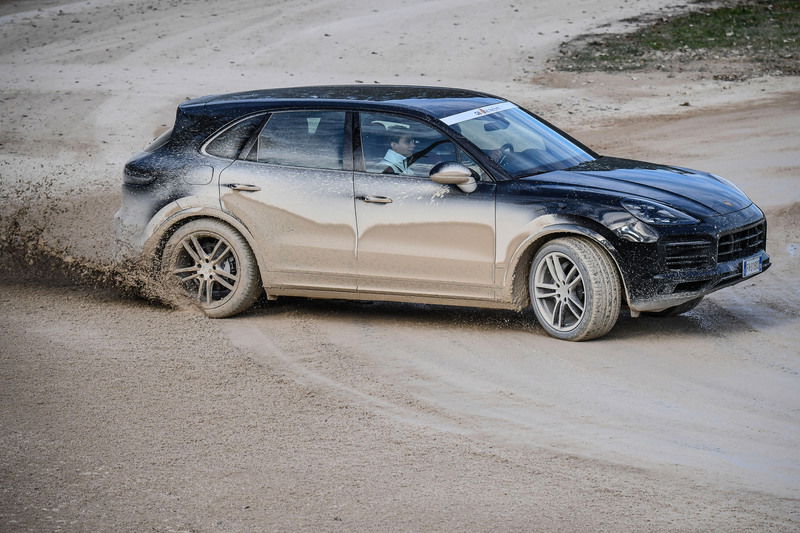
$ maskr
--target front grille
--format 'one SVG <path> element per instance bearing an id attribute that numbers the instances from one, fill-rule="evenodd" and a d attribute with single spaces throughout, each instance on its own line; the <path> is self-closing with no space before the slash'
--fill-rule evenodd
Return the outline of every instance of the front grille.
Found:
<path id="1" fill-rule="evenodd" d="M 669 239 L 664 242 L 664 248 L 666 267 L 672 270 L 695 269 L 704 269 L 712 266 L 712 243 L 708 240 L 699 239 L 696 237 L 678 237 Z"/>
<path id="2" fill-rule="evenodd" d="M 731 232 L 720 236 L 718 248 L 717 261 L 720 263 L 743 258 L 753 255 L 759 251 L 765 249 L 766 241 L 765 223 L 761 222 L 754 225 Z"/>

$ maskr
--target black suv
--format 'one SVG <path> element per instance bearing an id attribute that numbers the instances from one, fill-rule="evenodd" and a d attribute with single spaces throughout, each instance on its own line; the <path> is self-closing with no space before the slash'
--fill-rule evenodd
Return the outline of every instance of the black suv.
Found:
<path id="1" fill-rule="evenodd" d="M 164 282 L 191 294 L 210 317 L 226 317 L 246 310 L 264 289 L 270 300 L 282 295 L 396 301 L 520 309 L 530 305 L 547 333 L 566 340 L 584 340 L 607 334 L 625 304 L 634 317 L 643 312 L 666 315 L 693 309 L 704 295 L 768 269 L 765 216 L 740 189 L 718 176 L 688 169 L 601 156 L 532 113 L 502 98 L 474 91 L 433 87 L 356 85 L 274 89 L 199 98 L 179 105 L 174 127 L 125 165 L 123 204 L 115 219 L 121 254 L 153 259 Z"/>

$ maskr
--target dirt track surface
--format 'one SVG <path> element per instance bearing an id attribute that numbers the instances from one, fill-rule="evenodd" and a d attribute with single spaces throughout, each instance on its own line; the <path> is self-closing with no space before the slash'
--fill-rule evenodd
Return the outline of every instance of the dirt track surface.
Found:
<path id="1" fill-rule="evenodd" d="M 0 194 L 3 238 L 13 229 L 31 245 L 61 252 L 56 267 L 107 260 L 123 162 L 169 122 L 183 97 L 261 87 L 363 81 L 438 84 L 483 89 L 509 96 L 545 115 L 603 153 L 701 168 L 732 179 L 767 210 L 773 268 L 762 276 L 714 294 L 684 317 L 622 319 L 607 338 L 577 345 L 548 338 L 531 314 L 410 305 L 286 299 L 258 307 L 242 317 L 221 321 L 123 296 L 119 289 L 63 282 L 48 265 L 3 266 L 0 288 L 0 531 L 797 531 L 800 526 L 800 192 L 800 104 L 796 80 L 766 78 L 735 84 L 656 74 L 568 76 L 540 71 L 561 38 L 667 2 L 561 1 L 511 7 L 482 2 L 455 18 L 453 0 L 396 7 L 373 2 L 301 4 L 134 2 L 8 2 L 0 4 Z M 394 41 L 386 39 L 387 26 L 404 28 Z"/>
<path id="2" fill-rule="evenodd" d="M 674 452 L 667 463 L 655 466 L 631 448 L 684 448 L 686 453 L 718 459 L 723 452 L 707 447 L 751 438 L 770 425 L 749 447 L 783 451 L 780 445 L 792 415 L 773 403 L 788 401 L 762 388 L 760 379 L 786 374 L 773 363 L 742 355 L 724 358 L 708 347 L 722 338 L 692 318 L 636 326 L 625 323 L 611 343 L 587 343 L 567 351 L 513 314 L 410 308 L 406 306 L 292 301 L 235 321 L 213 322 L 193 312 L 163 310 L 105 292 L 67 286 L 3 285 L 0 304 L 14 312 L 3 316 L 2 403 L 2 515 L 4 531 L 414 531 L 711 531 L 790 531 L 796 528 L 797 499 L 758 489 L 746 479 L 731 483 L 713 464 L 689 469 Z M 667 355 L 656 347 L 675 338 L 698 352 Z M 625 353 L 633 343 L 653 346 L 648 353 Z M 616 461 L 596 458 L 615 449 Z M 756 374 L 755 381 L 741 379 L 748 370 Z M 737 381 L 739 392 L 724 390 Z M 744 415 L 731 420 L 738 407 Z"/>

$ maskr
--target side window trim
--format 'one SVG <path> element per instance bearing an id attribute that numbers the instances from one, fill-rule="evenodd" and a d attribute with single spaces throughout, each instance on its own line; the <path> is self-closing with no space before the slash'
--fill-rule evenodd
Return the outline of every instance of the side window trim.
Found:
<path id="1" fill-rule="evenodd" d="M 247 141 L 238 155 L 236 159 L 247 159 L 249 155 L 261 133 L 261 132 L 268 122 L 272 115 L 272 112 L 266 112 L 263 120 L 259 127 L 255 128 L 255 130 L 248 141 Z"/>
<path id="2" fill-rule="evenodd" d="M 347 109 L 345 112 L 345 125 L 343 143 L 343 170 L 352 172 L 354 169 L 354 133 L 356 126 L 354 126 L 354 122 L 356 113 Z"/>
<path id="3" fill-rule="evenodd" d="M 352 112 L 353 117 L 352 126 L 352 138 L 354 171 L 359 172 L 366 172 L 365 161 L 363 150 L 360 122 L 361 111 Z"/>

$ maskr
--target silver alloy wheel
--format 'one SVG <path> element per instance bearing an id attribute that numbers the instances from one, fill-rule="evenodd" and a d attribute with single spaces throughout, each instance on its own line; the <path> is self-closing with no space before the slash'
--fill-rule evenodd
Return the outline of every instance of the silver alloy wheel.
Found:
<path id="1" fill-rule="evenodd" d="M 172 261 L 170 272 L 180 280 L 180 284 L 186 291 L 203 305 L 209 307 L 223 304 L 234 294 L 239 278 L 239 261 L 236 251 L 226 239 L 214 232 L 193 232 L 181 240 Z"/>
<path id="2" fill-rule="evenodd" d="M 256 259 L 246 239 L 236 230 L 222 221 L 209 218 L 198 218 L 181 225 L 168 238 L 161 255 L 161 278 L 168 299 L 175 294 L 176 289 L 194 300 L 209 318 L 223 318 L 232 316 L 249 309 L 261 293 L 262 288 Z"/>
<path id="3" fill-rule="evenodd" d="M 540 315 L 547 321 L 549 326 L 558 331 L 569 331 L 576 327 L 583 317 L 586 304 L 586 296 L 584 282 L 577 265 L 568 257 L 564 254 L 559 252 L 551 252 L 538 263 L 534 276 L 534 300 Z"/>

